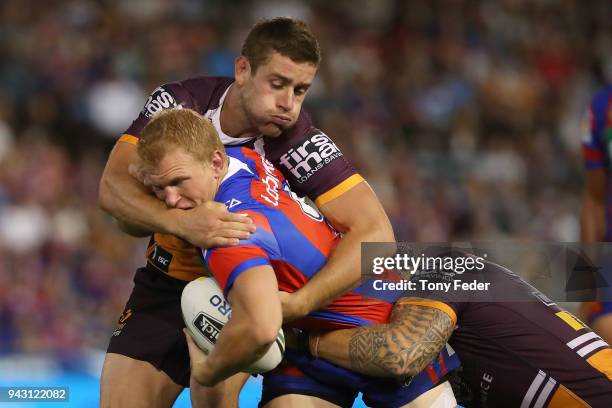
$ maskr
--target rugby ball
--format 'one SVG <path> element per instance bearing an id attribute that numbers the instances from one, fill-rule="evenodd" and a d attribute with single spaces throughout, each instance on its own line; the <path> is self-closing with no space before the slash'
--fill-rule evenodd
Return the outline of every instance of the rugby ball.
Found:
<path id="1" fill-rule="evenodd" d="M 207 354 L 212 351 L 223 327 L 231 317 L 231 308 L 214 278 L 206 277 L 200 277 L 186 285 L 182 293 L 181 300 L 182 315 L 186 326 L 197 345 Z M 281 328 L 275 342 L 263 356 L 244 370 L 246 372 L 256 374 L 270 371 L 280 363 L 283 357 L 285 346 L 284 334 Z"/>

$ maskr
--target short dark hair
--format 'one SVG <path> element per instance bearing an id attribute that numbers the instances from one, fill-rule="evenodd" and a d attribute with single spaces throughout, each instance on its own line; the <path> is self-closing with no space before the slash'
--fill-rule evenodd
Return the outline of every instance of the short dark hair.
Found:
<path id="1" fill-rule="evenodd" d="M 318 42 L 306 24 L 299 20 L 287 17 L 276 17 L 276 18 L 260 21 L 252 28 L 244 42 L 241 52 L 249 61 L 252 73 L 255 73 L 257 69 L 260 65 L 265 64 L 273 51 L 277 52 L 295 62 L 300 63 L 308 62 L 318 67 L 321 60 L 320 48 Z"/>

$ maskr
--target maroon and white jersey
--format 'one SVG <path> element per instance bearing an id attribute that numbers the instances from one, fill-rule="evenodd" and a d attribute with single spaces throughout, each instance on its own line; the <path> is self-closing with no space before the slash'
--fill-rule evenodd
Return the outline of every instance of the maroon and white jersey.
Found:
<path id="1" fill-rule="evenodd" d="M 306 196 L 321 206 L 342 194 L 363 180 L 347 160 L 332 140 L 320 130 L 314 127 L 307 112 L 303 108 L 293 127 L 284 131 L 279 137 L 273 138 L 262 136 L 243 138 L 237 138 L 226 135 L 221 129 L 220 116 L 225 98 L 234 81 L 232 78 L 200 76 L 182 81 L 166 84 L 155 89 L 149 97 L 141 113 L 121 137 L 120 141 L 135 144 L 142 130 L 155 113 L 161 110 L 177 107 L 189 108 L 201 114 L 212 122 L 224 145 L 248 145 L 272 162 L 283 174 L 294 192 L 301 196 Z M 148 266 L 162 271 L 174 277 L 185 280 L 191 280 L 202 275 L 202 266 L 195 249 L 177 237 L 163 234 L 155 234 L 152 238 L 147 253 Z"/>

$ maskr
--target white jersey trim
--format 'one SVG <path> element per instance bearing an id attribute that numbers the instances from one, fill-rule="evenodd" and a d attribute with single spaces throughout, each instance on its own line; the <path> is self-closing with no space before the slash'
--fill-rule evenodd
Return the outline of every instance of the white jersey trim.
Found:
<path id="1" fill-rule="evenodd" d="M 235 158 L 231 157 L 228 156 L 229 162 L 228 167 L 228 171 L 223 179 L 222 178 L 221 184 L 223 183 L 237 173 L 237 172 L 241 170 L 245 170 L 252 174 L 254 174 L 253 173 L 249 167 L 243 162 Z"/>
<path id="2" fill-rule="evenodd" d="M 214 109 L 208 110 L 204 115 L 204 117 L 209 119 L 217 131 L 219 136 L 221 140 L 224 145 L 238 145 L 243 144 L 254 139 L 254 137 L 248 137 L 242 138 L 232 137 L 224 133 L 221 128 L 220 120 L 220 116 L 224 101 L 227 95 L 229 90 L 233 85 L 232 83 L 225 91 L 219 100 L 219 105 Z"/>
<path id="3" fill-rule="evenodd" d="M 540 369 L 537 375 L 536 375 L 529 388 L 525 395 L 520 408 L 529 408 L 529 407 L 539 388 L 546 378 L 546 374 L 542 371 Z"/>

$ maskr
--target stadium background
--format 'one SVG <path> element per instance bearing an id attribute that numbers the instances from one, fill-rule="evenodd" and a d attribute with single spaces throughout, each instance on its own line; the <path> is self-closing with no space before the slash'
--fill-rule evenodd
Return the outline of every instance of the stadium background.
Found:
<path id="1" fill-rule="evenodd" d="M 406 2 L 401 0 L 307 1 L 136 0 L 68 1 L 3 0 L 0 4 L 0 385 L 43 384 L 71 386 L 72 406 L 94 407 L 98 398 L 97 384 L 103 352 L 128 295 L 135 268 L 142 265 L 146 241 L 123 236 L 97 206 L 97 184 L 110 147 L 142 107 L 149 92 L 162 83 L 201 74 L 233 75 L 233 60 L 250 26 L 260 17 L 290 15 L 307 20 L 320 40 L 324 58 L 317 80 L 305 103 L 320 127 L 330 135 L 376 190 L 392 221 L 398 239 L 407 241 L 504 240 L 577 241 L 582 177 L 580 143 L 584 129 L 581 124 L 590 97 L 599 86 L 612 80 L 612 5 L 609 1 L 539 0 Z"/>

